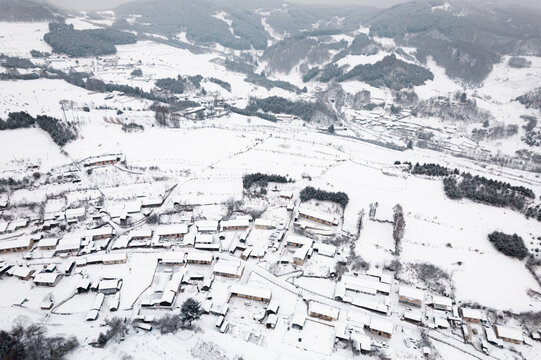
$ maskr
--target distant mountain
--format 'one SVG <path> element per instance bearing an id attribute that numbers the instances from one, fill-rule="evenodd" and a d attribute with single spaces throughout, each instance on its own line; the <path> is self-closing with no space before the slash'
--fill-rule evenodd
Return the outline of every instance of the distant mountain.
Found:
<path id="1" fill-rule="evenodd" d="M 45 5 L 28 0 L 0 0 L 0 21 L 23 21 L 27 22 L 49 20 L 57 19 L 57 16 L 47 7 Z"/>
<path id="2" fill-rule="evenodd" d="M 448 75 L 472 83 L 481 83 L 491 71 L 494 64 L 500 62 L 500 56 L 505 54 L 516 55 L 541 55 L 541 14 L 518 8 L 498 8 L 487 5 L 480 6 L 472 2 L 457 0 L 442 1 L 438 0 L 422 0 L 403 3 L 382 11 L 368 20 L 371 35 L 392 38 L 400 44 L 416 47 L 418 60 L 425 61 L 428 56 L 432 56 L 438 64 L 444 67 Z"/>

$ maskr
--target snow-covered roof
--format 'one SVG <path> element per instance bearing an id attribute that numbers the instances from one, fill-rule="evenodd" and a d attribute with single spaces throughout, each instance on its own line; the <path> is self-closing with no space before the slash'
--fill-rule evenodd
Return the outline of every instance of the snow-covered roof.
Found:
<path id="1" fill-rule="evenodd" d="M 452 299 L 443 296 L 433 295 L 432 298 L 432 303 L 440 306 L 444 306 L 450 308 L 452 307 Z"/>
<path id="2" fill-rule="evenodd" d="M 447 319 L 442 318 L 437 316 L 434 317 L 435 325 L 438 327 L 443 328 L 447 328 L 449 327 L 449 323 L 448 323 Z"/>
<path id="3" fill-rule="evenodd" d="M 96 295 L 96 296 L 91 307 L 91 310 L 99 310 L 101 307 L 103 303 L 105 296 L 103 293 L 100 293 Z"/>
<path id="4" fill-rule="evenodd" d="M 195 238 L 195 243 L 198 244 L 210 244 L 214 242 L 214 238 L 212 234 L 197 234 Z"/>
<path id="5" fill-rule="evenodd" d="M 371 318 L 370 325 L 370 329 L 382 332 L 389 334 L 392 334 L 394 326 L 393 322 L 387 319 L 379 317 L 374 316 Z"/>
<path id="6" fill-rule="evenodd" d="M 104 226 L 104 227 L 93 229 L 88 230 L 85 232 L 85 236 L 89 237 L 104 236 L 110 236 L 114 235 L 115 232 L 113 228 L 109 226 Z"/>
<path id="7" fill-rule="evenodd" d="M 183 262 L 186 255 L 186 253 L 181 251 L 176 251 L 172 252 L 166 252 L 158 253 L 157 258 L 163 263 L 181 263 Z"/>
<path id="8" fill-rule="evenodd" d="M 260 298 L 265 299 L 271 299 L 271 297 L 272 293 L 270 288 L 262 288 L 254 287 L 238 284 L 234 284 L 231 288 L 230 292 L 232 293 L 241 294 L 247 296 Z"/>
<path id="9" fill-rule="evenodd" d="M 293 257 L 295 259 L 304 260 L 306 257 L 310 248 L 309 246 L 305 245 L 295 250 Z"/>
<path id="10" fill-rule="evenodd" d="M 26 266 L 12 266 L 7 272 L 7 274 L 18 277 L 23 278 L 25 278 L 29 276 L 34 270 Z"/>
<path id="11" fill-rule="evenodd" d="M 61 276 L 61 274 L 53 272 L 42 272 L 35 275 L 33 282 L 36 283 L 54 284 L 59 276 Z"/>
<path id="12" fill-rule="evenodd" d="M 270 219 L 265 219 L 259 218 L 254 221 L 255 226 L 269 227 L 273 227 L 273 221 Z"/>
<path id="13" fill-rule="evenodd" d="M 523 331 L 519 328 L 508 326 L 497 325 L 495 326 L 498 337 L 503 338 L 519 341 L 523 341 L 524 340 L 522 332 Z"/>
<path id="14" fill-rule="evenodd" d="M 420 311 L 406 311 L 404 314 L 404 318 L 409 320 L 416 321 L 420 322 L 422 318 L 422 315 Z"/>
<path id="15" fill-rule="evenodd" d="M 216 273 L 227 274 L 234 276 L 239 276 L 242 272 L 244 268 L 241 264 L 234 262 L 221 259 L 214 265 L 213 271 L 216 275 Z"/>
<path id="16" fill-rule="evenodd" d="M 321 315 L 335 319 L 337 319 L 339 314 L 339 309 L 334 307 L 328 306 L 328 305 L 313 301 L 310 301 L 309 306 L 309 312 Z"/>
<path id="17" fill-rule="evenodd" d="M 3 241 L 0 242 L 0 251 L 12 249 L 17 248 L 22 248 L 29 247 L 32 243 L 32 239 L 28 236 L 21 236 L 15 240 Z"/>
<path id="18" fill-rule="evenodd" d="M 335 219 L 334 215 L 326 213 L 324 213 L 319 211 L 306 208 L 299 208 L 298 213 L 299 211 L 299 215 L 302 215 L 322 220 L 326 222 L 334 223 Z"/>
<path id="19" fill-rule="evenodd" d="M 151 238 L 153 233 L 151 229 L 139 229 L 135 230 L 132 230 L 129 235 L 130 239 L 135 238 Z"/>
<path id="20" fill-rule="evenodd" d="M 101 291 L 103 290 L 118 289 L 120 279 L 104 279 L 100 281 L 98 289 Z"/>
<path id="21" fill-rule="evenodd" d="M 162 204 L 163 200 L 161 197 L 157 196 L 148 196 L 150 197 L 145 197 L 141 199 L 141 205 L 144 206 L 158 206 Z"/>
<path id="22" fill-rule="evenodd" d="M 483 320 L 485 319 L 485 315 L 484 314 L 481 310 L 477 309 L 469 308 L 465 307 L 461 307 L 461 312 L 463 317 L 466 318 L 479 320 Z"/>
<path id="23" fill-rule="evenodd" d="M 344 285 L 347 290 L 352 290 L 358 292 L 373 294 L 377 293 L 378 291 L 386 294 L 390 293 L 390 285 L 388 284 L 377 281 L 377 279 L 372 277 L 366 277 L 347 275 L 345 275 L 341 278 Z"/>
<path id="24" fill-rule="evenodd" d="M 67 220 L 79 218 L 84 217 L 86 212 L 85 207 L 81 207 L 79 208 L 71 209 L 67 209 L 65 212 L 65 217 Z"/>
<path id="25" fill-rule="evenodd" d="M 170 225 L 164 225 L 159 227 L 156 231 L 159 237 L 160 236 L 166 236 L 180 234 L 184 234 L 188 233 L 188 226 L 185 224 L 174 224 Z"/>
<path id="26" fill-rule="evenodd" d="M 401 285 L 399 291 L 399 296 L 402 297 L 409 298 L 407 299 L 422 301 L 424 298 L 424 291 L 413 287 Z"/>
<path id="27" fill-rule="evenodd" d="M 306 237 L 293 234 L 289 234 L 287 238 L 287 243 L 290 244 L 301 245 L 299 246 L 305 245 L 312 246 L 313 242 L 313 240 L 309 238 Z"/>
<path id="28" fill-rule="evenodd" d="M 0 233 L 1 233 L 5 232 L 8 227 L 9 223 L 7 222 L 0 222 Z"/>
<path id="29" fill-rule="evenodd" d="M 59 240 L 58 238 L 44 238 L 46 239 L 41 239 L 39 242 L 39 247 L 55 247 L 57 244 Z"/>
<path id="30" fill-rule="evenodd" d="M 142 204 L 141 200 L 132 200 L 134 201 L 130 201 L 125 204 L 125 208 L 128 213 L 137 213 L 141 211 Z"/>
<path id="31" fill-rule="evenodd" d="M 218 229 L 218 221 L 216 220 L 200 220 L 195 222 L 196 228 L 197 226 L 198 231 L 202 232 L 213 231 L 217 231 Z"/>
<path id="32" fill-rule="evenodd" d="M 222 222 L 220 223 L 222 228 L 239 227 L 248 227 L 249 225 L 249 219 L 247 218 L 243 218 L 239 219 L 236 219 L 224 221 L 220 221 Z"/>
<path id="33" fill-rule="evenodd" d="M 296 311 L 293 316 L 292 320 L 291 321 L 291 325 L 296 325 L 303 328 L 306 320 L 306 315 L 305 313 L 300 311 Z"/>
<path id="34" fill-rule="evenodd" d="M 336 246 L 329 244 L 319 243 L 315 243 L 313 247 L 314 247 L 315 251 L 316 249 L 320 255 L 328 256 L 333 258 L 336 252 Z"/>
<path id="35" fill-rule="evenodd" d="M 194 261 L 211 262 L 213 259 L 213 254 L 210 252 L 194 251 L 190 251 L 186 256 L 186 261 Z"/>

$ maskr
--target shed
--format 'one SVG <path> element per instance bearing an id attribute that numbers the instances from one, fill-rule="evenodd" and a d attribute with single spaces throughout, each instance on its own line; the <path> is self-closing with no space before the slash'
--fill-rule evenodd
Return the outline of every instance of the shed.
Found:
<path id="1" fill-rule="evenodd" d="M 399 291 L 399 301 L 407 304 L 420 307 L 422 304 L 424 297 L 424 292 L 425 291 L 408 286 L 401 285 Z"/>
<path id="2" fill-rule="evenodd" d="M 369 327 L 371 333 L 383 336 L 389 338 L 392 336 L 394 325 L 390 320 L 384 318 L 372 316 Z"/>

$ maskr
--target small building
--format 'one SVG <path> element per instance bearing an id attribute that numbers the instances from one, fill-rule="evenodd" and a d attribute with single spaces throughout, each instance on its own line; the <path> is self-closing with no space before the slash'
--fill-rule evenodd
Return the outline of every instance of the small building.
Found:
<path id="1" fill-rule="evenodd" d="M 186 263 L 193 264 L 199 264 L 210 265 L 212 262 L 214 258 L 213 254 L 210 252 L 195 251 L 191 251 L 187 253 L 186 258 Z"/>
<path id="2" fill-rule="evenodd" d="M 200 233 L 213 233 L 218 231 L 219 223 L 217 220 L 200 220 L 195 222 L 195 226 L 197 227 L 197 231 Z"/>
<path id="3" fill-rule="evenodd" d="M 141 206 L 144 208 L 153 208 L 161 206 L 163 202 L 163 200 L 161 197 L 157 196 L 148 196 L 150 197 L 145 197 L 141 199 Z"/>
<path id="4" fill-rule="evenodd" d="M 272 329 L 274 329 L 277 323 L 278 319 L 277 315 L 275 314 L 270 314 L 267 318 L 266 322 L 265 323 L 267 328 Z"/>
<path id="5" fill-rule="evenodd" d="M 77 288 L 77 292 L 80 293 L 84 293 L 89 291 L 90 290 L 90 286 L 91 284 L 89 279 L 87 278 L 81 278 L 78 283 Z"/>
<path id="6" fill-rule="evenodd" d="M 99 283 L 98 290 L 100 294 L 109 295 L 117 293 L 121 286 L 121 280 L 119 279 L 102 279 Z"/>
<path id="7" fill-rule="evenodd" d="M 0 234 L 2 234 L 6 232 L 9 224 L 8 222 L 4 222 L 0 221 Z"/>
<path id="8" fill-rule="evenodd" d="M 129 237 L 130 240 L 141 240 L 148 239 L 152 238 L 153 232 L 151 229 L 137 229 L 139 230 L 134 230 L 130 232 Z"/>
<path id="9" fill-rule="evenodd" d="M 508 326 L 496 325 L 494 328 L 497 337 L 505 341 L 517 344 L 521 344 L 524 340 L 521 328 L 512 327 Z"/>
<path id="10" fill-rule="evenodd" d="M 95 158 L 87 160 L 84 163 L 84 167 L 96 166 L 109 165 L 113 165 L 120 161 L 122 156 L 118 155 L 105 155 L 103 156 L 95 157 Z"/>
<path id="11" fill-rule="evenodd" d="M 188 233 L 188 226 L 185 224 L 174 224 L 172 225 L 165 225 L 158 227 L 157 231 L 156 231 L 158 236 L 160 239 L 175 238 L 181 238 L 186 234 Z"/>
<path id="12" fill-rule="evenodd" d="M 305 246 L 311 247 L 313 243 L 313 240 L 306 237 L 290 234 L 287 238 L 286 245 L 292 247 L 297 247 L 299 248 Z"/>
<path id="13" fill-rule="evenodd" d="M 172 252 L 158 253 L 157 260 L 158 258 L 158 262 L 164 265 L 183 265 L 185 260 L 186 254 L 185 252 L 181 252 L 175 251 L 176 252 Z"/>
<path id="14" fill-rule="evenodd" d="M 298 311 L 294 313 L 294 314 L 291 321 L 291 326 L 292 328 L 296 328 L 301 330 L 305 327 L 304 326 L 306 319 L 306 315 L 302 312 Z"/>
<path id="15" fill-rule="evenodd" d="M 298 217 L 321 223 L 326 225 L 333 226 L 339 225 L 338 223 L 333 215 L 324 213 L 314 210 L 303 208 L 299 208 L 298 213 Z"/>
<path id="16" fill-rule="evenodd" d="M 486 320 L 485 314 L 480 310 L 478 309 L 469 308 L 465 307 L 461 307 L 460 310 L 461 315 L 463 320 L 474 323 L 478 323 Z"/>
<path id="17" fill-rule="evenodd" d="M 385 318 L 377 317 L 373 316 L 370 321 L 369 328 L 371 333 L 375 334 L 389 338 L 392 336 L 394 325 L 391 321 Z"/>
<path id="18" fill-rule="evenodd" d="M 267 306 L 265 313 L 266 315 L 271 314 L 277 314 L 280 306 L 278 300 L 274 299 L 272 299 Z"/>
<path id="19" fill-rule="evenodd" d="M 399 301 L 406 304 L 415 306 L 420 307 L 422 304 L 424 297 L 424 291 L 419 289 L 408 286 L 401 285 L 399 291 Z"/>
<path id="20" fill-rule="evenodd" d="M 34 245 L 34 241 L 31 237 L 27 236 L 22 236 L 15 240 L 1 241 L 0 244 L 0 253 L 9 253 L 27 251 L 31 250 L 32 246 Z"/>
<path id="21" fill-rule="evenodd" d="M 77 254 L 80 250 L 82 238 L 80 235 L 67 235 L 59 240 L 55 250 L 55 254 L 68 254 L 73 253 Z"/>
<path id="22" fill-rule="evenodd" d="M 241 257 L 241 259 L 246 260 L 248 259 L 252 251 L 252 248 L 247 248 L 242 252 Z"/>
<path id="23" fill-rule="evenodd" d="M 38 243 L 38 248 L 41 250 L 54 250 L 56 247 L 59 240 L 58 238 L 44 238 L 46 239 L 41 239 Z"/>
<path id="24" fill-rule="evenodd" d="M 104 227 L 88 230 L 85 234 L 86 237 L 91 239 L 92 240 L 97 240 L 101 239 L 112 238 L 115 234 L 115 232 L 113 228 L 109 226 L 104 226 Z"/>
<path id="25" fill-rule="evenodd" d="M 214 275 L 232 278 L 240 278 L 242 275 L 244 270 L 244 266 L 238 263 L 230 261 L 222 260 L 218 260 L 218 262 L 214 265 L 213 272 Z"/>
<path id="26" fill-rule="evenodd" d="M 284 199 L 291 200 L 293 197 L 293 192 L 291 191 L 282 191 L 279 196 Z"/>
<path id="27" fill-rule="evenodd" d="M 303 265 L 308 254 L 311 248 L 306 245 L 302 247 L 297 249 L 296 249 L 293 255 L 293 263 L 297 265 Z"/>
<path id="28" fill-rule="evenodd" d="M 21 280 L 29 280 L 32 276 L 34 274 L 35 270 L 30 268 L 26 266 L 14 266 L 10 268 L 9 268 L 6 273 L 11 276 L 13 276 Z"/>
<path id="29" fill-rule="evenodd" d="M 446 311 L 452 311 L 452 308 L 453 304 L 451 299 L 447 297 L 434 295 L 432 297 L 432 302 L 434 309 Z"/>
<path id="30" fill-rule="evenodd" d="M 235 231 L 244 230 L 248 229 L 249 225 L 249 220 L 246 218 L 240 218 L 242 219 L 238 219 L 223 221 L 220 222 L 221 230 L 224 231 Z"/>
<path id="31" fill-rule="evenodd" d="M 422 321 L 422 315 L 420 311 L 406 311 L 403 316 L 403 320 L 408 321 L 417 325 L 421 325 Z"/>
<path id="32" fill-rule="evenodd" d="M 65 218 L 68 223 L 77 221 L 84 218 L 86 214 L 86 210 L 84 206 L 79 208 L 71 209 L 66 209 L 64 214 Z"/>
<path id="33" fill-rule="evenodd" d="M 339 315 L 339 309 L 314 301 L 310 301 L 309 305 L 308 314 L 312 317 L 314 317 L 330 321 L 337 320 Z"/>
<path id="34" fill-rule="evenodd" d="M 105 265 L 118 264 L 122 264 L 127 262 L 128 257 L 127 253 L 106 253 L 108 254 L 101 255 L 101 262 Z"/>
<path id="35" fill-rule="evenodd" d="M 40 286 L 45 286 L 52 287 L 56 286 L 62 277 L 62 274 L 55 272 L 42 272 L 35 275 L 35 276 L 33 281 L 35 285 Z"/>
<path id="36" fill-rule="evenodd" d="M 275 229 L 276 227 L 272 221 L 273 220 L 267 219 L 263 219 L 259 218 L 254 221 L 254 225 L 256 229 L 267 229 L 265 230 Z"/>
<path id="37" fill-rule="evenodd" d="M 318 243 L 314 243 L 313 247 L 314 251 L 316 251 L 321 255 L 329 257 L 334 257 L 336 253 L 336 246 L 330 244 Z"/>
<path id="38" fill-rule="evenodd" d="M 230 293 L 230 297 L 235 296 L 248 299 L 266 302 L 270 302 L 272 295 L 270 288 L 257 288 L 244 285 L 236 284 L 231 287 Z"/>

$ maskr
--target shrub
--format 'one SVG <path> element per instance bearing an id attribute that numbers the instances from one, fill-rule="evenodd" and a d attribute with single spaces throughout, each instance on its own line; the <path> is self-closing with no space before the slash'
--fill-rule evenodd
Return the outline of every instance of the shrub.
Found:
<path id="1" fill-rule="evenodd" d="M 522 238 L 516 234 L 511 235 L 496 231 L 488 235 L 489 241 L 492 242 L 497 249 L 504 254 L 508 256 L 517 258 L 521 260 L 525 258 L 528 254 L 528 250 L 526 247 Z"/>

